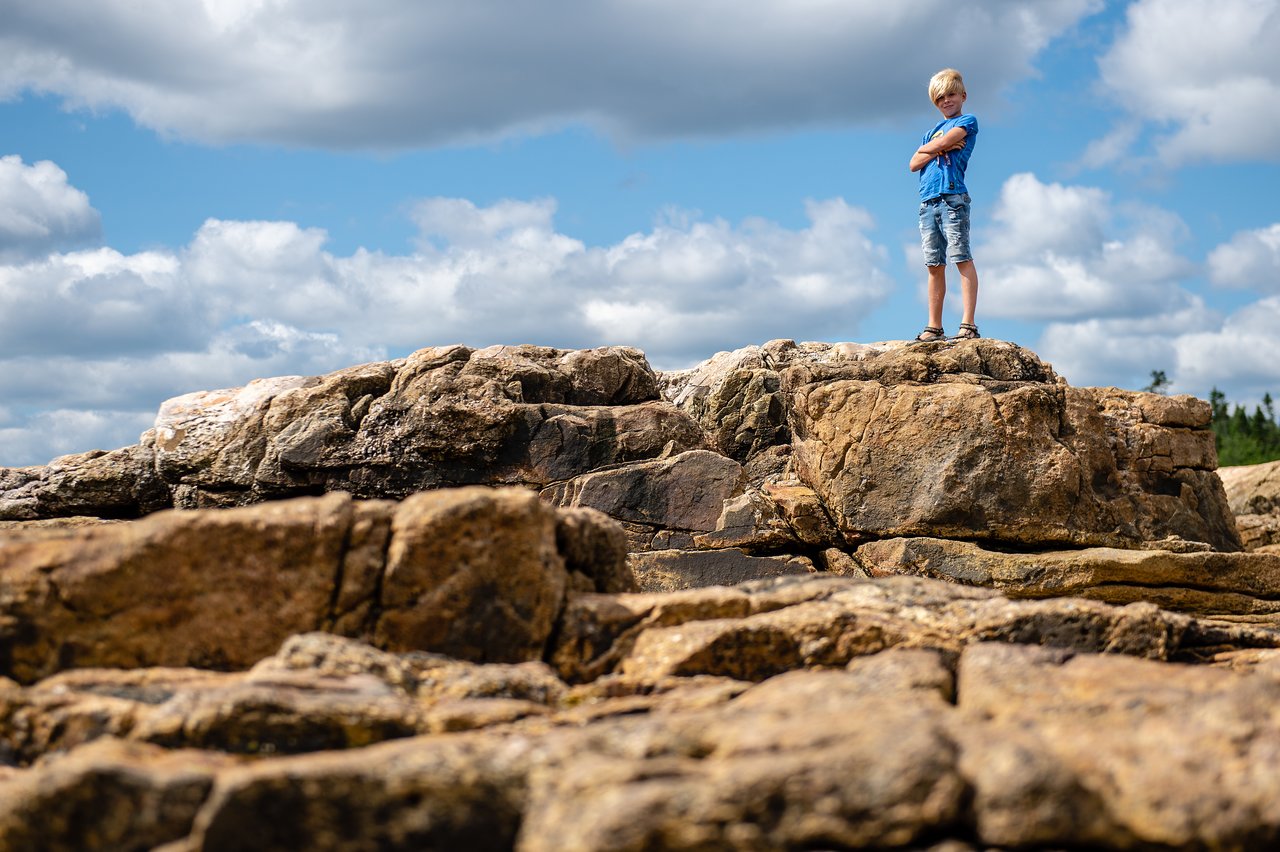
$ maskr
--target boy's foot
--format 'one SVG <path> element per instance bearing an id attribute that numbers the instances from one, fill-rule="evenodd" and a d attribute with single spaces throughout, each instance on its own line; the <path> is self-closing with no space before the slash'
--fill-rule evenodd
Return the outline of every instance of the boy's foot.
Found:
<path id="1" fill-rule="evenodd" d="M 960 323 L 958 334 L 948 339 L 953 340 L 960 340 L 977 339 L 981 337 L 978 329 L 976 325 L 968 323 Z"/>
<path id="2" fill-rule="evenodd" d="M 942 327 L 938 327 L 926 326 L 914 339 L 911 343 L 929 342 L 942 341 L 946 339 L 945 333 Z"/>

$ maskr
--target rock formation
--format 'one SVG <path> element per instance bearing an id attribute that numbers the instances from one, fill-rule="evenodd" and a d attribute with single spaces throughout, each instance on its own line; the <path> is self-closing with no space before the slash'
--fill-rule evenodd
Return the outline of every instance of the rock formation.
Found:
<path id="1" fill-rule="evenodd" d="M 773 343 L 722 354 L 687 372 L 656 374 L 637 349 L 437 348 L 316 378 L 279 378 L 170 400 L 137 446 L 0 472 L 0 849 L 188 850 L 982 848 L 1266 848 L 1279 844 L 1280 555 L 1243 550 L 1236 517 L 1277 515 L 1261 471 L 1218 474 L 1207 405 L 1197 399 L 1068 386 L 1031 352 L 997 340 L 915 345 Z"/>
<path id="2" fill-rule="evenodd" d="M 1223 468 L 1219 471 L 1245 549 L 1249 551 L 1279 553 L 1280 549 L 1280 461 L 1255 465 Z"/>

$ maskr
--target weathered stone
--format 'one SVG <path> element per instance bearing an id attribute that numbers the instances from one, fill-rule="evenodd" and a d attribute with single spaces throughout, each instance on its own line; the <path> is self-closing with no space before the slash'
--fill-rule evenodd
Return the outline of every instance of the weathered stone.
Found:
<path id="1" fill-rule="evenodd" d="M 638 591 L 637 580 L 627 564 L 627 539 L 623 528 L 603 513 L 589 508 L 569 508 L 560 510 L 557 514 L 556 536 L 558 549 L 579 590 L 612 593 Z"/>
<path id="2" fill-rule="evenodd" d="M 171 399 L 162 404 L 153 430 L 143 437 L 142 444 L 154 447 L 156 469 L 164 480 L 173 485 L 216 485 L 219 490 L 248 490 L 265 449 L 262 422 L 273 399 L 289 390 L 317 385 L 320 379 L 294 376 L 254 380 L 242 388 L 195 392 Z"/>
<path id="3" fill-rule="evenodd" d="M 1210 616 L 1280 624 L 1280 556 L 1242 553 L 1179 553 L 1101 548 L 1011 554 L 987 549 L 973 543 L 927 538 L 901 538 L 868 543 L 857 550 L 858 561 L 875 576 L 909 574 L 994 589 L 1012 598 L 1045 598 L 1077 595 L 1118 604 L 1148 600 L 1166 609 Z"/>
<path id="4" fill-rule="evenodd" d="M 473 660 L 513 661 L 539 659 L 562 606 L 569 576 L 557 542 L 563 540 L 580 567 L 589 559 L 593 575 L 583 581 L 592 591 L 631 587 L 615 524 L 595 513 L 579 511 L 566 518 L 528 490 L 471 488 L 428 492 L 397 504 L 385 501 L 358 502 L 340 493 L 225 511 L 163 512 L 133 523 L 72 529 L 29 529 L 0 535 L 0 671 L 26 683 L 71 667 L 191 666 L 240 670 L 269 655 L 290 635 L 320 629 L 369 638 L 392 650 L 434 650 Z"/>
<path id="5" fill-rule="evenodd" d="M 763 347 L 751 346 L 731 352 L 721 352 L 691 370 L 663 374 L 665 396 L 699 422 L 717 450 L 727 456 L 743 463 L 767 447 L 789 442 L 786 413 L 779 373 L 766 365 L 773 362 Z"/>
<path id="6" fill-rule="evenodd" d="M 149 446 L 137 445 L 109 452 L 97 451 L 60 457 L 43 466 L 20 468 L 0 468 L 0 521 L 20 521 L 56 517 L 85 515 L 103 518 L 130 518 L 171 506 L 171 490 L 155 472 L 153 452 Z"/>
<path id="7" fill-rule="evenodd" d="M 730 548 L 715 550 L 663 550 L 632 554 L 629 565 L 641 592 L 666 592 L 717 585 L 735 585 L 743 582 L 781 576 L 813 574 L 815 568 L 809 559 L 799 556 L 753 556 L 740 549 Z"/>
<path id="8" fill-rule="evenodd" d="M 228 764 L 225 758 L 197 751 L 172 752 L 140 744 L 103 740 L 0 782 L 0 848 L 8 850 L 48 850 L 52 852 L 109 849 L 141 852 L 188 835 L 196 814 L 213 784 L 214 772 Z"/>
<path id="9" fill-rule="evenodd" d="M 1259 515 L 1255 514 L 1236 515 L 1236 522 L 1245 551 L 1265 551 L 1280 544 L 1280 514 Z"/>
<path id="10" fill-rule="evenodd" d="M 774 481 L 764 483 L 764 491 L 779 510 L 799 541 L 810 546 L 828 546 L 838 541 L 838 533 L 818 495 L 814 490 L 793 480 Z"/>
<path id="11" fill-rule="evenodd" d="M 800 539 L 781 509 L 767 494 L 754 488 L 747 488 L 743 493 L 723 502 L 723 507 L 714 529 L 694 536 L 697 547 L 704 549 L 742 548 L 780 550 L 789 548 L 794 549 L 799 545 Z"/>
<path id="12" fill-rule="evenodd" d="M 561 676 L 571 682 L 594 679 L 613 670 L 636 679 L 707 674 L 757 681 L 797 667 L 846 665 L 852 659 L 891 647 L 930 648 L 953 653 L 974 642 L 997 641 L 1051 645 L 1083 651 L 1121 653 L 1160 659 L 1189 659 L 1221 645 L 1265 647 L 1280 646 L 1280 633 L 1257 627 L 1216 622 L 1163 611 L 1146 602 L 1120 607 L 1086 599 L 1010 600 L 991 591 L 912 577 L 895 577 L 872 581 L 839 577 L 789 578 L 718 589 L 709 588 L 668 595 L 579 596 L 570 602 L 552 659 Z"/>
<path id="13" fill-rule="evenodd" d="M 517 847 L 526 852 L 573 849 L 761 849 L 893 847 L 935 835 L 962 818 L 965 787 L 956 768 L 956 752 L 944 733 L 941 702 L 894 702 L 861 694 L 856 676 L 841 672 L 799 672 L 762 684 L 721 708 L 654 719 L 620 720 L 588 742 L 564 741 L 577 747 L 572 759 L 531 775 L 529 813 L 521 829 Z"/>
<path id="14" fill-rule="evenodd" d="M 192 669 L 84 669 L 58 674 L 25 688 L 13 683 L 0 689 L 0 761 L 26 765 L 51 752 L 67 750 L 104 737 L 150 742 L 172 748 L 192 747 L 227 752 L 265 755 L 356 748 L 377 742 L 432 732 L 492 726 L 551 712 L 567 693 L 567 686 L 543 663 L 481 665 L 421 652 L 395 655 L 356 641 L 326 634 L 305 634 L 289 639 L 277 654 L 240 673 L 217 673 Z"/>
<path id="15" fill-rule="evenodd" d="M 568 582 L 568 573 L 556 548 L 556 512 L 529 490 L 469 488 L 422 493 L 406 499 L 396 510 L 379 601 L 381 612 L 373 633 L 375 644 L 390 650 L 432 650 L 468 660 L 502 662 L 540 659 L 561 608 Z"/>
<path id="16" fill-rule="evenodd" d="M 654 458 L 670 448 L 676 452 L 705 446 L 705 435 L 688 415 L 659 398 L 657 378 L 640 351 L 622 346 L 572 351 L 530 346 L 492 347 L 481 350 L 454 346 L 423 349 L 406 359 L 360 365 L 319 377 L 282 377 L 256 380 L 241 388 L 191 393 L 163 403 L 155 424 L 133 448 L 65 457 L 38 468 L 0 469 L 0 520 L 23 520 L 78 514 L 132 518 L 163 508 L 221 508 L 338 489 L 365 498 L 403 498 L 419 490 L 469 484 L 545 486 L 604 466 Z"/>
<path id="17" fill-rule="evenodd" d="M 959 711 L 952 730 L 960 748 L 960 768 L 973 785 L 975 828 L 982 841 L 1002 847 L 1187 848 L 1265 848 L 1280 839 L 1280 773 L 1274 771 L 1280 723 L 1274 709 L 1280 701 L 1280 680 L 1113 656 L 1075 655 L 1055 649 L 983 645 L 967 649 L 960 661 L 958 679 Z"/>
<path id="18" fill-rule="evenodd" d="M 511 850 L 519 827 L 524 788 L 522 775 L 506 766 L 494 744 L 467 734 L 429 739 L 388 743 L 348 752 L 335 752 L 276 759 L 221 773 L 183 849 L 270 852 L 289 850 L 442 849 Z"/>
<path id="19" fill-rule="evenodd" d="M 1226 495 L 1232 511 L 1237 515 L 1266 515 L 1280 513 L 1280 460 L 1261 464 L 1224 467 L 1218 469 L 1217 473 L 1224 485 Z"/>
<path id="20" fill-rule="evenodd" d="M 245 667 L 273 652 L 287 635 L 319 628 L 328 613 L 352 512 L 351 498 L 337 494 L 227 512 L 163 512 L 131 524 L 62 531 L 11 533 L 0 538 L 0 670 L 26 683 L 63 668 L 93 666 L 129 667 L 183 665 L 219 668 Z"/>
<path id="21" fill-rule="evenodd" d="M 844 366 L 792 366 L 784 375 L 793 399 L 794 462 L 796 474 L 820 495 L 849 541 L 890 536 L 925 535 L 1005 541 L 1038 546 L 1058 544 L 1132 546 L 1172 534 L 1228 551 L 1241 548 L 1216 475 L 1212 433 L 1199 424 L 1201 403 L 1187 398 L 1160 403 L 1116 389 L 1078 389 L 1058 382 L 1052 371 L 1027 351 L 1002 341 L 979 340 L 943 346 L 906 347 Z"/>
<path id="22" fill-rule="evenodd" d="M 637 463 L 591 473 L 542 491 L 543 498 L 554 505 L 566 507 L 584 506 L 596 509 L 622 521 L 663 528 L 702 531 L 714 530 L 721 515 L 725 501 L 741 491 L 742 467 L 732 460 L 708 451 L 694 450 L 666 459 Z"/>

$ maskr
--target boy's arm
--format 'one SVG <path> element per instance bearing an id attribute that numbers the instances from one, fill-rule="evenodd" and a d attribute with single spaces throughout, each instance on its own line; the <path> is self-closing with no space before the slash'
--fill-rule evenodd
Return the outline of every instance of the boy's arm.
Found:
<path id="1" fill-rule="evenodd" d="M 963 147 L 968 132 L 962 127 L 953 127 L 944 134 L 922 145 L 913 155 L 909 164 L 909 170 L 913 172 L 921 170 L 936 157 Z"/>

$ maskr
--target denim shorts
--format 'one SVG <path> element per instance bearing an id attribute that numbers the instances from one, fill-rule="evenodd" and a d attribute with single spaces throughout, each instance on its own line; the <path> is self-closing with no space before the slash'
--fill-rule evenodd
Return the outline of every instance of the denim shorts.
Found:
<path id="1" fill-rule="evenodd" d="M 970 245 L 970 197 L 966 192 L 941 196 L 921 203 L 919 211 L 919 222 L 925 266 L 938 266 L 947 263 L 958 263 L 972 260 Z"/>

